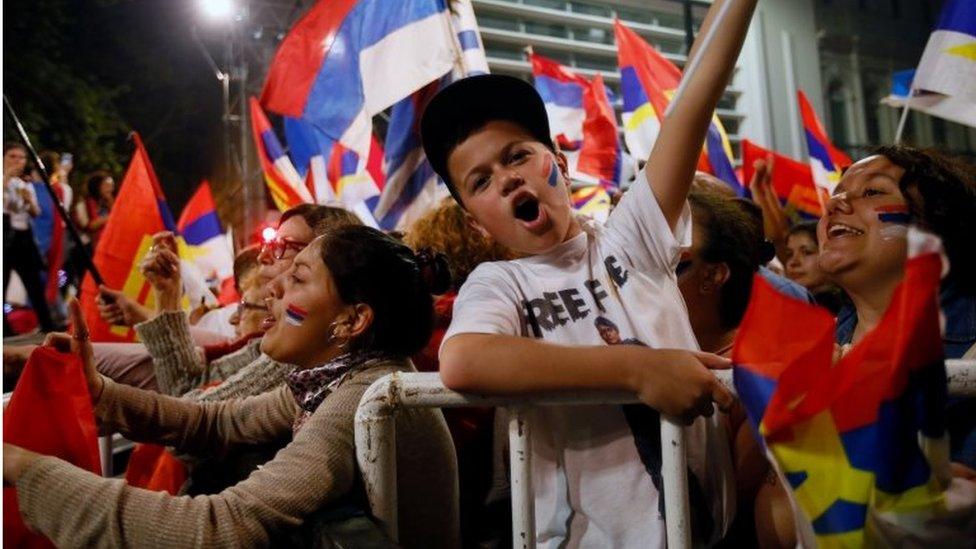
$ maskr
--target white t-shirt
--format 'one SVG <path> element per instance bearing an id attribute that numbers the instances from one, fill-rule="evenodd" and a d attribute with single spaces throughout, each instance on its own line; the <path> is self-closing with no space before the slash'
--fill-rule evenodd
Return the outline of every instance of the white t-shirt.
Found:
<path id="1" fill-rule="evenodd" d="M 687 204 L 673 234 L 642 173 L 604 225 L 582 218 L 583 233 L 545 253 L 520 260 L 482 264 L 468 277 L 454 305 L 453 320 L 443 341 L 462 333 L 517 335 L 565 345 L 605 345 L 594 321 L 600 316 L 618 327 L 620 343 L 638 343 L 657 348 L 698 349 L 674 272 L 682 247 L 691 246 L 691 211 Z M 665 529 L 658 508 L 658 493 L 637 452 L 633 436 L 620 405 L 536 407 L 532 414 L 532 456 L 537 542 L 540 547 L 665 547 Z M 686 430 L 690 468 L 700 481 L 711 508 L 717 536 L 724 532 L 734 513 L 734 489 L 728 437 L 716 413 L 712 418 L 701 418 Z"/>
<path id="2" fill-rule="evenodd" d="M 30 229 L 30 223 L 31 217 L 30 210 L 31 206 L 37 204 L 36 195 L 32 185 L 16 177 L 12 177 L 7 183 L 4 188 L 4 213 L 8 214 L 11 228 L 15 230 L 23 231 Z M 30 200 L 26 200 L 21 195 L 22 190 L 27 192 L 30 196 Z"/>

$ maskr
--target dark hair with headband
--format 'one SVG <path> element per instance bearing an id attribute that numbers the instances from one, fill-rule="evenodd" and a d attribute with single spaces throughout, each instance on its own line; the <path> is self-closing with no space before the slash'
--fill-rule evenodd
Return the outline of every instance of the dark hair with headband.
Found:
<path id="1" fill-rule="evenodd" d="M 353 344 L 399 356 L 409 356 L 424 347 L 430 339 L 433 323 L 432 294 L 441 294 L 450 287 L 451 279 L 449 268 L 445 256 L 425 250 L 416 254 L 408 247 L 380 231 L 369 227 L 347 225 L 326 233 L 321 242 L 320 254 L 332 276 L 341 299 L 347 304 L 364 303 L 373 310 L 373 321 L 367 332 Z"/>

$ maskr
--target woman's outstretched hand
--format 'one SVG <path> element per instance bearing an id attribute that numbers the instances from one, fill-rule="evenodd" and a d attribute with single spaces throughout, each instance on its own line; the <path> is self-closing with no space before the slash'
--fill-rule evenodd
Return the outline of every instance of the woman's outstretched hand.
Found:
<path id="1" fill-rule="evenodd" d="M 97 403 L 105 383 L 95 367 L 93 351 L 88 328 L 82 313 L 80 304 L 77 299 L 73 298 L 68 302 L 69 317 L 72 328 L 72 334 L 60 333 L 51 333 L 47 335 L 44 345 L 52 347 L 61 352 L 75 354 L 80 358 L 83 366 L 83 371 L 93 405 Z"/>

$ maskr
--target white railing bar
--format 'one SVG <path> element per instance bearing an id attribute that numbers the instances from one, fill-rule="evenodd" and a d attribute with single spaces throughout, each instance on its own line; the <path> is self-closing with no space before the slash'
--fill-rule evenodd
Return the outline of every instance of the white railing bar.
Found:
<path id="1" fill-rule="evenodd" d="M 535 530 L 531 475 L 530 422 L 525 420 L 525 409 L 532 406 L 584 404 L 623 404 L 639 402 L 632 393 L 616 392 L 560 392 L 542 393 L 529 397 L 522 395 L 481 395 L 455 392 L 445 388 L 436 373 L 393 373 L 377 380 L 365 392 L 355 415 L 355 430 L 357 459 L 362 472 L 372 513 L 393 541 L 398 540 L 394 412 L 400 408 L 431 408 L 478 406 L 503 406 L 509 408 L 510 457 L 513 515 L 513 547 L 533 547 Z M 669 547 L 690 547 L 690 525 L 686 476 L 687 469 L 682 426 L 668 419 L 662 423 L 662 472 Z M 956 396 L 976 396 L 976 360 L 945 360 L 949 394 Z M 734 392 L 731 370 L 718 370 L 713 372 L 722 384 Z"/>
<path id="2" fill-rule="evenodd" d="M 513 548 L 531 549 L 535 547 L 535 525 L 532 483 L 531 422 L 526 419 L 527 409 L 522 407 L 508 408 L 509 419 L 510 471 Z"/>

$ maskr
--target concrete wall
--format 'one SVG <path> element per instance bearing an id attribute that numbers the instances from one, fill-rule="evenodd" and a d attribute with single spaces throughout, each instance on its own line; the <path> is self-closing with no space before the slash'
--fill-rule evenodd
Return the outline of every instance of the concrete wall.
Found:
<path id="1" fill-rule="evenodd" d="M 739 109 L 748 113 L 740 129 L 740 135 L 759 144 L 802 160 L 806 158 L 806 147 L 796 99 L 796 89 L 804 89 L 818 113 L 823 111 L 822 87 L 813 0 L 790 0 L 786 1 L 769 1 L 760 3 L 740 58 L 740 69 L 736 75 L 735 86 L 744 90 Z"/>

